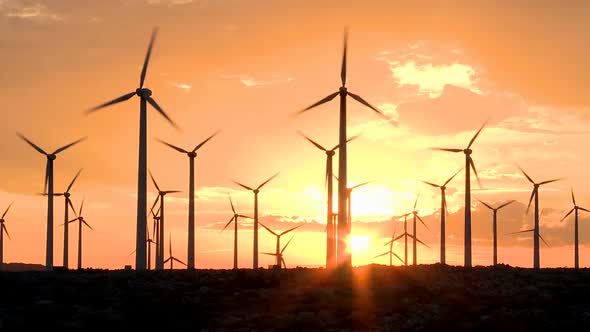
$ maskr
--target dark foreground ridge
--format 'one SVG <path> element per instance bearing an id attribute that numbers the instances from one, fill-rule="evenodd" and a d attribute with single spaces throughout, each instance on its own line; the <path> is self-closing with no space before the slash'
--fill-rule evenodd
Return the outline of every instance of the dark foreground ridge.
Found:
<path id="1" fill-rule="evenodd" d="M 97 329 L 107 327 L 137 329 L 162 327 L 168 330 L 246 331 L 251 330 L 363 330 L 408 331 L 425 330 L 452 331 L 472 329 L 491 330 L 581 330 L 590 326 L 590 270 L 548 269 L 537 271 L 502 266 L 469 269 L 433 265 L 413 267 L 370 266 L 357 268 L 348 276 L 338 276 L 322 269 L 262 270 L 255 272 L 251 270 L 218 270 L 139 272 L 127 271 L 13 272 L 0 273 L 0 329 L 44 327 Z"/>

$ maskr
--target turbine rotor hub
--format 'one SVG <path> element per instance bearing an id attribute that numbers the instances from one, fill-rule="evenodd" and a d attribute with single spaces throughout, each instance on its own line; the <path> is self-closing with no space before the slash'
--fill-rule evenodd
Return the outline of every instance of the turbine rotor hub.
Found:
<path id="1" fill-rule="evenodd" d="M 464 152 L 466 155 L 471 155 L 473 151 L 472 150 L 468 148 L 469 149 L 465 149 Z"/>
<path id="2" fill-rule="evenodd" d="M 255 189 L 252 191 L 256 194 L 260 193 L 259 192 L 259 189 Z"/>
<path id="3" fill-rule="evenodd" d="M 146 88 L 140 88 L 136 89 L 136 94 L 141 97 L 143 98 L 147 98 L 151 96 L 152 95 L 152 91 Z"/>
<path id="4" fill-rule="evenodd" d="M 69 198 L 70 197 L 70 193 L 66 192 L 65 194 L 64 192 L 64 197 Z"/>
<path id="5" fill-rule="evenodd" d="M 445 191 L 446 190 L 446 186 L 441 186 L 440 189 L 441 187 L 441 191 Z"/>
<path id="6" fill-rule="evenodd" d="M 343 86 L 339 88 L 339 93 L 342 95 L 347 95 L 347 88 Z"/>
<path id="7" fill-rule="evenodd" d="M 196 158 L 197 154 L 196 152 L 190 152 L 186 154 L 191 158 Z"/>
<path id="8" fill-rule="evenodd" d="M 331 150 L 327 151 L 326 150 L 326 154 L 329 156 L 333 156 L 335 155 L 335 151 Z"/>
<path id="9" fill-rule="evenodd" d="M 47 157 L 48 159 L 53 161 L 56 160 L 56 155 L 54 154 L 51 154 L 47 155 Z"/>

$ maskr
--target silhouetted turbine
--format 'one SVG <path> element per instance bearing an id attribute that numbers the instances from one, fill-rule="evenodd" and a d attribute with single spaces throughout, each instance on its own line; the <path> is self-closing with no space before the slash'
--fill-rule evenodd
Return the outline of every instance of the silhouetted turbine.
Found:
<path id="1" fill-rule="evenodd" d="M 429 247 L 417 239 L 417 221 L 418 220 L 425 226 L 428 231 L 429 229 L 423 220 L 418 214 L 418 211 L 416 210 L 417 204 L 419 198 L 419 194 L 416 198 L 412 213 L 413 217 L 413 232 L 412 236 L 413 240 L 413 265 L 417 265 L 417 242 L 421 243 L 427 247 Z"/>
<path id="2" fill-rule="evenodd" d="M 389 251 L 383 253 L 372 258 L 376 258 L 384 256 L 389 254 L 389 266 L 392 266 L 393 264 L 393 256 L 394 256 L 400 260 L 402 264 L 404 264 L 404 260 L 401 259 L 397 254 L 393 252 L 393 245 L 396 233 L 394 230 L 394 232 L 391 241 L 387 242 L 385 245 L 385 246 L 389 245 Z"/>
<path id="3" fill-rule="evenodd" d="M 158 191 L 158 196 L 151 209 L 152 210 L 159 200 L 160 204 L 159 211 L 160 211 L 159 218 L 159 228 L 158 233 L 159 237 L 157 240 L 158 245 L 157 246 L 159 253 L 157 256 L 156 265 L 156 269 L 160 270 L 164 268 L 165 261 L 163 261 L 164 253 L 164 237 L 163 239 L 165 220 L 165 195 L 173 193 L 178 193 L 181 191 L 173 190 L 164 191 L 160 189 L 153 176 L 150 171 L 149 175 L 155 187 Z"/>
<path id="4" fill-rule="evenodd" d="M 474 171 L 479 185 L 481 188 L 481 184 L 471 155 L 473 151 L 472 151 L 471 147 L 480 133 L 486 125 L 487 120 L 476 133 L 470 141 L 468 145 L 465 149 L 443 148 L 433 148 L 436 150 L 451 152 L 455 153 L 462 152 L 465 154 L 465 169 L 466 173 L 465 184 L 465 219 L 464 242 L 464 267 L 472 267 L 472 256 L 471 233 L 471 197 L 470 174 L 471 169 Z"/>
<path id="5" fill-rule="evenodd" d="M 534 227 L 532 230 L 534 234 L 534 245 L 533 262 L 533 266 L 536 270 L 540 268 L 540 263 L 539 240 L 540 236 L 539 229 L 539 207 L 538 190 L 541 185 L 547 184 L 561 180 L 562 178 L 545 181 L 539 183 L 535 183 L 532 179 L 523 169 L 519 167 L 520 170 L 523 174 L 533 186 L 533 190 L 527 207 L 526 214 L 528 214 L 531 204 L 534 198 L 535 204 Z"/>
<path id="6" fill-rule="evenodd" d="M 579 269 L 579 236 L 578 227 L 579 217 L 578 215 L 580 210 L 587 212 L 590 212 L 590 210 L 587 209 L 577 205 L 573 191 L 572 187 L 571 193 L 572 201 L 574 206 L 561 220 L 562 223 L 572 212 L 576 212 L 574 213 L 575 221 L 575 254 L 574 252 L 575 269 Z"/>
<path id="7" fill-rule="evenodd" d="M 389 242 L 387 244 L 394 242 L 402 238 L 403 236 L 404 240 L 404 265 L 407 266 L 408 264 L 408 237 L 423 245 L 428 248 L 431 248 L 423 242 L 407 232 L 407 216 L 412 215 L 414 213 L 410 212 L 396 218 L 399 218 L 404 217 L 404 233 L 400 235 L 393 239 Z"/>
<path id="8" fill-rule="evenodd" d="M 68 270 L 69 242 L 69 226 L 68 228 L 69 220 L 69 209 L 71 208 L 76 216 L 76 212 L 71 201 L 70 196 L 71 196 L 70 191 L 73 185 L 83 169 L 80 169 L 75 176 L 68 186 L 65 192 L 61 193 L 54 193 L 54 196 L 64 196 L 65 200 L 64 225 L 64 234 L 63 257 L 63 267 Z"/>
<path id="9" fill-rule="evenodd" d="M 197 145 L 190 151 L 188 151 L 179 147 L 166 142 L 162 140 L 158 141 L 181 153 L 186 154 L 189 158 L 189 201 L 188 224 L 188 244 L 187 248 L 188 252 L 187 256 L 188 270 L 194 270 L 195 264 L 195 216 L 194 212 L 195 198 L 194 199 L 195 186 L 194 182 L 195 176 L 195 159 L 197 156 L 197 151 L 211 139 L 219 133 L 219 130 Z"/>
<path id="10" fill-rule="evenodd" d="M 153 229 L 152 234 L 153 238 L 157 240 L 161 237 L 159 235 L 160 225 L 160 206 L 155 214 L 153 210 L 155 205 L 159 199 L 159 195 L 158 194 L 156 201 L 152 206 L 150 210 L 153 220 Z M 151 268 L 151 262 L 150 264 L 151 257 L 151 253 L 150 244 L 155 244 L 156 248 L 154 258 L 154 268 L 157 264 L 158 258 L 160 254 L 159 245 L 158 247 L 158 242 L 152 241 L 149 240 L 149 233 L 146 229 L 148 240 L 145 241 L 148 243 L 148 270 L 152 269 Z"/>
<path id="11" fill-rule="evenodd" d="M 326 231 L 327 235 L 326 256 L 326 268 L 332 268 L 337 265 L 336 254 L 336 235 L 334 231 L 335 229 L 332 216 L 333 212 L 333 186 L 332 179 L 333 173 L 332 160 L 336 150 L 341 146 L 337 145 L 329 150 L 325 148 L 321 145 L 304 134 L 300 132 L 298 133 L 316 147 L 326 153 L 326 166 L 325 181 L 327 188 L 327 222 Z M 357 138 L 359 136 L 353 136 L 346 141 L 349 142 Z"/>
<path id="12" fill-rule="evenodd" d="M 549 245 L 543 238 L 538 231 L 535 228 L 531 229 L 525 230 L 509 233 L 506 235 L 511 235 L 523 233 L 533 232 L 533 234 L 537 233 L 539 234 L 538 237 L 548 248 L 549 246 Z M 539 253 L 538 249 L 536 250 L 537 254 Z M 539 267 L 535 267 L 535 269 L 539 269 Z M 538 243 L 538 240 L 537 241 Z"/>
<path id="13" fill-rule="evenodd" d="M 254 193 L 254 228 L 253 251 L 253 269 L 256 270 L 258 269 L 258 195 L 261 188 L 273 179 L 279 175 L 278 171 L 277 173 L 272 176 L 265 181 L 256 188 L 254 189 L 250 187 L 233 180 L 232 181 L 236 184 Z"/>
<path id="14" fill-rule="evenodd" d="M 277 258 L 277 262 L 280 262 L 278 266 L 277 264 L 277 268 L 281 269 L 281 262 L 283 267 L 286 269 L 287 267 L 286 263 L 284 259 L 284 252 L 287 247 L 291 242 L 294 237 L 294 234 L 285 245 L 280 252 L 276 253 L 263 252 L 262 254 L 274 256 L 278 257 Z"/>
<path id="15" fill-rule="evenodd" d="M 3 240 L 4 233 L 10 240 L 10 236 L 5 225 L 5 217 L 13 203 L 10 203 L 0 218 L 0 272 L 3 268 L 3 244 L 4 238 Z"/>
<path id="16" fill-rule="evenodd" d="M 168 262 L 170 262 L 170 270 L 173 270 L 173 262 L 175 261 L 185 266 L 187 266 L 187 264 L 186 264 L 180 260 L 174 257 L 172 253 L 172 248 L 171 233 L 169 236 L 169 256 L 164 262 L 164 264 Z"/>
<path id="17" fill-rule="evenodd" d="M 53 201 L 54 194 L 53 165 L 54 161 L 59 153 L 85 140 L 85 138 L 80 139 L 62 147 L 49 154 L 20 133 L 16 134 L 25 141 L 37 151 L 46 156 L 47 159 L 43 193 L 47 193 L 48 202 L 47 217 L 47 226 L 46 249 L 46 271 L 53 271 Z"/>
<path id="18" fill-rule="evenodd" d="M 341 70 L 341 86 L 338 91 L 331 94 L 299 112 L 296 114 L 301 114 L 307 111 L 332 100 L 337 96 L 340 96 L 339 129 L 339 145 L 340 147 L 338 169 L 339 167 L 338 176 L 341 180 L 338 187 L 338 231 L 337 260 L 340 265 L 351 267 L 351 255 L 347 241 L 350 235 L 347 231 L 347 213 L 346 208 L 347 186 L 347 145 L 346 147 L 347 134 L 346 97 L 349 96 L 358 102 L 368 107 L 383 117 L 389 120 L 381 111 L 371 105 L 361 97 L 348 91 L 346 87 L 347 53 L 347 30 L 345 30 L 344 41 L 344 49 Z"/>
<path id="19" fill-rule="evenodd" d="M 281 263 L 281 258 L 282 258 L 280 250 L 280 237 L 304 225 L 300 225 L 289 229 L 278 234 L 273 231 L 263 224 L 261 223 L 259 224 L 272 234 L 276 236 L 276 251 L 275 249 L 277 261 L 276 262 L 277 267 L 280 269 Z"/>
<path id="20" fill-rule="evenodd" d="M 446 200 L 446 185 L 463 169 L 460 169 L 446 181 L 443 185 L 439 185 L 426 181 L 422 181 L 424 183 L 437 188 L 440 188 L 441 192 L 441 218 L 440 216 L 441 224 L 441 229 L 440 252 L 440 263 L 444 265 L 446 264 L 446 228 L 445 224 L 446 220 L 447 205 Z"/>
<path id="21" fill-rule="evenodd" d="M 151 53 L 157 32 L 154 28 L 150 41 L 140 77 L 139 87 L 134 91 L 93 108 L 87 112 L 90 113 L 115 104 L 123 102 L 137 95 L 140 99 L 139 140 L 138 175 L 137 217 L 136 234 L 136 270 L 146 270 L 146 248 L 147 244 L 146 239 L 147 215 L 147 103 L 157 110 L 166 120 L 176 128 L 176 125 L 151 96 L 153 91 L 143 87 L 146 75 Z"/>
<path id="22" fill-rule="evenodd" d="M 236 270 L 238 269 L 238 219 L 239 217 L 252 219 L 252 218 L 244 215 L 238 214 L 236 211 L 230 196 L 229 199 L 231 207 L 233 214 L 232 218 L 229 221 L 223 228 L 222 231 L 226 229 L 233 221 L 234 223 L 234 242 L 233 255 L 234 253 L 233 269 Z"/>
<path id="23" fill-rule="evenodd" d="M 477 200 L 481 203 L 488 208 L 493 211 L 493 265 L 496 266 L 497 264 L 497 211 L 516 201 L 513 200 L 506 202 L 495 208 L 494 208 L 490 205 L 480 200 Z"/>
<path id="24" fill-rule="evenodd" d="M 82 200 L 80 208 L 77 217 L 69 221 L 65 224 L 77 221 L 79 222 L 78 237 L 78 254 L 77 269 L 80 270 L 82 269 L 82 226 L 84 225 L 88 227 L 89 229 L 93 230 L 91 226 L 85 221 L 82 215 L 83 206 L 84 204 L 84 200 Z"/>

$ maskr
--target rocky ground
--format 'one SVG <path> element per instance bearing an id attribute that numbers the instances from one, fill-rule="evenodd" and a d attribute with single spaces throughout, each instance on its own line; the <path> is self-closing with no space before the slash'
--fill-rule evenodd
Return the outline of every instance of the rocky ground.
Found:
<path id="1" fill-rule="evenodd" d="M 168 330 L 247 331 L 294 330 L 368 330 L 401 331 L 434 330 L 443 331 L 472 330 L 580 330 L 590 327 L 590 270 L 552 269 L 537 271 L 507 267 L 466 269 L 434 265 L 413 267 L 397 267 L 371 266 L 356 268 L 348 275 L 330 273 L 322 269 L 295 269 L 284 271 L 263 270 L 255 273 L 249 270 L 232 271 L 202 270 L 192 273 L 185 271 L 168 271 L 137 273 L 132 271 L 10 272 L 0 273 L 0 329 L 33 328 L 126 328 L 135 330 L 162 327 Z"/>

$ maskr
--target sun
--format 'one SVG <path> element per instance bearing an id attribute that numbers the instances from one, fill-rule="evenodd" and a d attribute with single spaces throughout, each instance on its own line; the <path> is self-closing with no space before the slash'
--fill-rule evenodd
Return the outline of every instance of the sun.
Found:
<path id="1" fill-rule="evenodd" d="M 363 253 L 368 251 L 369 247 L 369 243 L 370 237 L 367 235 L 351 235 L 350 240 L 350 249 L 352 253 Z"/>

